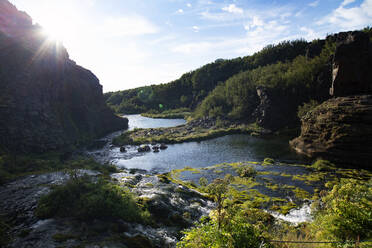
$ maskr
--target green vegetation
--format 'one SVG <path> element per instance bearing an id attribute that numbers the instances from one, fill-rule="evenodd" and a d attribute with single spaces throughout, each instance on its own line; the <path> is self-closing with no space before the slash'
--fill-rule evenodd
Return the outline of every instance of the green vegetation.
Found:
<path id="1" fill-rule="evenodd" d="M 111 182 L 101 179 L 96 182 L 87 176 L 79 177 L 73 174 L 70 180 L 64 185 L 55 186 L 50 193 L 40 198 L 35 214 L 40 218 L 63 217 L 72 217 L 83 220 L 102 219 L 115 219 L 119 218 L 127 221 L 138 222 L 144 222 L 148 220 L 149 214 L 147 211 L 143 210 L 129 190 Z"/>
<path id="2" fill-rule="evenodd" d="M 320 55 L 313 58 L 309 58 L 302 55 L 297 56 L 292 60 L 282 61 L 239 73 L 230 78 L 223 84 L 218 85 L 203 101 L 198 107 L 195 112 L 194 117 L 199 117 L 208 116 L 212 117 L 227 116 L 231 119 L 244 120 L 248 121 L 259 103 L 257 92 L 258 87 L 264 88 L 268 94 L 276 99 L 283 99 L 286 105 L 288 118 L 295 118 L 291 115 L 297 113 L 298 106 L 311 100 L 324 100 L 327 96 L 327 88 L 330 84 L 330 78 L 322 82 L 316 81 L 317 77 L 325 68 L 332 50 L 329 47 L 333 46 L 333 43 L 328 42 Z M 324 92 L 324 94 L 319 94 L 319 92 Z"/>
<path id="3" fill-rule="evenodd" d="M 367 181 L 358 181 L 354 179 L 341 179 L 340 183 L 336 183 L 326 195 L 321 198 L 322 204 L 318 204 L 318 209 L 315 220 L 313 224 L 314 228 L 315 236 L 320 239 L 345 241 L 348 240 L 354 241 L 358 239 L 358 237 L 362 240 L 370 240 L 372 237 L 372 180 Z"/>
<path id="4" fill-rule="evenodd" d="M 191 117 L 191 110 L 188 108 L 178 108 L 180 109 L 176 109 L 166 110 L 162 112 L 161 112 L 154 110 L 145 113 L 141 113 L 141 116 L 152 118 L 156 118 L 173 119 L 187 119 L 190 115 Z"/>
<path id="5" fill-rule="evenodd" d="M 318 171 L 325 171 L 334 170 L 336 168 L 335 164 L 332 163 L 326 160 L 318 160 L 312 164 L 311 167 Z"/>

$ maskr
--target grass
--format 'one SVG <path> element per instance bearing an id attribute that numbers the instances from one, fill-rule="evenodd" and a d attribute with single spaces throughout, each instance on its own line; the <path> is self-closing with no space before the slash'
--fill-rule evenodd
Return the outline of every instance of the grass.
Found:
<path id="1" fill-rule="evenodd" d="M 104 220 L 109 219 L 122 219 L 126 221 L 139 222 L 145 222 L 149 220 L 149 213 L 145 210 L 141 208 L 133 194 L 129 190 L 107 180 L 100 179 L 96 182 L 86 175 L 82 177 L 72 177 L 65 185 L 54 186 L 49 194 L 42 196 L 35 211 L 36 216 L 42 219 L 54 217 L 72 217 L 81 220 L 85 220 L 100 219 Z"/>

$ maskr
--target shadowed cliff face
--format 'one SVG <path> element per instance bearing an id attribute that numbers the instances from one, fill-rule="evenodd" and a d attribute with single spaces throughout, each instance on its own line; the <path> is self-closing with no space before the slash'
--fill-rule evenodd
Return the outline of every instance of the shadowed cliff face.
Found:
<path id="1" fill-rule="evenodd" d="M 70 60 L 67 51 L 62 45 L 43 36 L 39 27 L 33 25 L 27 14 L 16 11 L 15 7 L 6 1 L 0 0 L 0 117 L 0 145 L 12 151 L 29 151 L 40 152 L 62 148 L 67 145 L 77 144 L 119 129 L 127 128 L 127 120 L 115 116 L 104 103 L 101 85 L 93 73 L 77 65 L 74 61 Z"/>

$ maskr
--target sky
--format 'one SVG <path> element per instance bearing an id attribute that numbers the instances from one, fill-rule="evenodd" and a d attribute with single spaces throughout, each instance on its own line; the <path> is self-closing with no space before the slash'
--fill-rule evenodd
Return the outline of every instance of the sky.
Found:
<path id="1" fill-rule="evenodd" d="M 44 27 L 47 33 L 56 39 L 61 40 L 68 51 L 71 59 L 94 73 L 100 80 L 104 92 L 121 90 L 154 84 L 166 83 L 179 78 L 182 74 L 198 68 L 219 58 L 227 59 L 251 55 L 269 44 L 275 44 L 281 41 L 303 38 L 309 41 L 319 38 L 324 38 L 327 34 L 358 29 L 372 25 L 372 0 L 278 0 L 274 1 L 258 0 L 107 0 L 9 0 L 20 10 L 26 11 L 34 21 Z"/>

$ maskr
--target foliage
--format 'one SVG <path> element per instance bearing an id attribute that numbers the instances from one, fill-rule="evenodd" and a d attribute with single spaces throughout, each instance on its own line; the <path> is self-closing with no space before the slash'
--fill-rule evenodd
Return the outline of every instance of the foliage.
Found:
<path id="1" fill-rule="evenodd" d="M 300 120 L 303 117 L 309 112 L 319 105 L 319 102 L 315 100 L 310 100 L 310 101 L 311 102 L 305 103 L 301 106 L 298 107 L 298 110 L 297 115 Z"/>
<path id="2" fill-rule="evenodd" d="M 320 159 L 316 161 L 310 166 L 312 167 L 318 171 L 327 171 L 332 170 L 336 168 L 335 164 L 334 164 L 327 160 L 320 160 Z"/>
<path id="3" fill-rule="evenodd" d="M 314 231 L 318 239 L 329 240 L 339 240 L 343 241 L 348 240 L 356 240 L 359 235 L 361 240 L 372 238 L 372 180 L 365 182 L 352 179 L 341 179 L 340 183 L 334 185 L 331 191 L 321 198 L 322 204 L 319 204 L 320 208 L 317 213 L 313 225 Z"/>
<path id="4" fill-rule="evenodd" d="M 241 216 L 237 214 L 229 217 L 229 221 L 220 228 L 219 228 L 217 223 L 213 220 L 208 221 L 204 220 L 195 227 L 184 232 L 185 235 L 177 245 L 177 247 L 188 248 L 218 248 L 222 247 L 231 248 L 251 248 L 260 247 L 262 240 L 260 233 L 254 226 L 250 224 Z"/>
<path id="5" fill-rule="evenodd" d="M 257 171 L 252 167 L 248 165 L 244 165 L 246 166 L 238 167 L 237 172 L 238 173 L 240 177 L 253 177 L 257 175 Z"/>
<path id="6" fill-rule="evenodd" d="M 113 183 L 100 179 L 96 182 L 92 181 L 90 177 L 84 176 L 82 177 L 72 176 L 70 180 L 64 185 L 55 186 L 51 192 L 40 199 L 35 213 L 39 218 L 64 217 L 74 217 L 82 220 L 103 219 L 114 219 L 119 218 L 128 221 L 138 222 L 139 221 L 145 221 L 149 214 L 140 208 L 135 199 L 128 189 L 123 188 Z"/>

